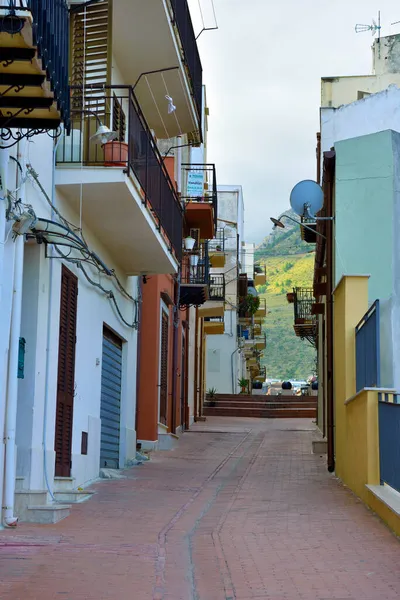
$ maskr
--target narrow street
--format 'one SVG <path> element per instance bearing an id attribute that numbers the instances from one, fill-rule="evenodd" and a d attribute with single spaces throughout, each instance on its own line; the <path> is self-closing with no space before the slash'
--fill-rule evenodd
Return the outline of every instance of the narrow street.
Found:
<path id="1" fill-rule="evenodd" d="M 325 458 L 311 454 L 314 425 L 307 419 L 266 420 L 209 417 L 206 423 L 199 423 L 181 438 L 178 448 L 169 452 L 153 454 L 150 462 L 126 471 L 127 478 L 119 481 L 104 481 L 92 487 L 97 492 L 89 502 L 74 506 L 70 517 L 54 526 L 20 524 L 17 530 L 0 531 L 0 598 L 10 600 L 85 600 L 268 600 L 385 600 L 400 597 L 399 543 L 386 527 L 326 470 Z"/>

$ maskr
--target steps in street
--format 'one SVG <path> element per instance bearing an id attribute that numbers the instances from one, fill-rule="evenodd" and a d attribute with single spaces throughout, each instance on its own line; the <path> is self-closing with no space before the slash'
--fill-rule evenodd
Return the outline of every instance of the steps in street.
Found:
<path id="1" fill-rule="evenodd" d="M 203 412 L 204 416 L 220 416 L 264 418 L 316 418 L 317 402 L 317 398 L 309 396 L 302 397 L 298 396 L 268 396 L 236 394 L 221 394 L 216 396 L 215 402 L 211 404 L 208 400 L 204 403 Z"/>

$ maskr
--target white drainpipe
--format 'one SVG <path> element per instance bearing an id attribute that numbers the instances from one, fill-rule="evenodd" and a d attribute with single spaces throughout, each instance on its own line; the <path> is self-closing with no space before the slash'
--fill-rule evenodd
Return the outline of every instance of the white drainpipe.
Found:
<path id="1" fill-rule="evenodd" d="M 1 200 L 0 201 L 0 256 L 0 308 L 4 296 L 3 292 L 4 280 L 4 272 L 3 268 L 4 260 L 6 225 L 6 218 L 5 214 L 6 208 L 7 186 L 9 155 L 8 150 L 4 149 L 0 151 Z M 4 451 L 5 413 L 6 396 L 4 393 L 4 404 L 1 404 L 1 393 L 0 396 L 0 502 L 3 498 L 4 468 Z M 8 343 L 4 345 L 4 354 L 0 352 L 0 359 L 1 363 L 0 367 L 3 378 L 4 386 L 7 380 L 7 349 Z M 8 341 L 9 335 L 9 327 L 3 332 Z M 0 518 L 0 529 L 2 528 Z"/>
<path id="2" fill-rule="evenodd" d="M 174 163 L 175 169 L 175 178 L 177 185 L 177 189 L 178 193 L 181 193 L 182 189 L 182 148 L 180 147 L 176 147 L 178 148 L 175 148 L 175 159 Z M 181 141 L 181 137 L 179 135 L 177 138 L 178 144 L 176 145 L 180 146 L 179 145 Z"/>
<path id="3" fill-rule="evenodd" d="M 12 309 L 8 375 L 5 437 L 5 471 L 3 517 L 4 526 L 13 527 L 17 526 L 18 518 L 14 514 L 14 506 L 16 471 L 16 430 L 18 395 L 18 371 L 19 343 L 21 324 L 24 250 L 24 235 L 18 235 L 15 244 L 14 275 Z M 25 183 L 22 183 L 19 195 L 23 203 L 25 200 Z M 25 161 L 23 161 L 23 177 L 26 172 Z"/>

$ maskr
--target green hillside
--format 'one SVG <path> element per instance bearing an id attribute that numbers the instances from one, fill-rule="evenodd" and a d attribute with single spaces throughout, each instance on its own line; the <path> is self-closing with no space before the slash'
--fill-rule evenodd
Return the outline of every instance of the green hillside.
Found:
<path id="1" fill-rule="evenodd" d="M 256 261 L 266 265 L 267 284 L 258 288 L 260 296 L 266 298 L 268 313 L 263 325 L 267 335 L 267 347 L 264 353 L 264 363 L 267 367 L 267 378 L 290 379 L 305 379 L 311 374 L 315 372 L 315 350 L 309 343 L 296 337 L 293 328 L 293 304 L 287 304 L 286 293 L 294 287 L 312 287 L 314 256 L 313 246 L 302 241 L 300 237 L 299 228 L 293 224 L 293 227 L 276 230 L 256 249 Z"/>

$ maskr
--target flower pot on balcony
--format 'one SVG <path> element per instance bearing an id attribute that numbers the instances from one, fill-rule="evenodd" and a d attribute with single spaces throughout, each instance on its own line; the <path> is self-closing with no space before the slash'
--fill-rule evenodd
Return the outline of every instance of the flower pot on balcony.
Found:
<path id="1" fill-rule="evenodd" d="M 286 294 L 288 303 L 294 303 L 295 299 L 295 294 L 292 292 L 290 292 Z"/>
<path id="2" fill-rule="evenodd" d="M 110 141 L 103 145 L 104 151 L 104 166 L 119 166 L 126 167 L 128 160 L 128 144 L 124 142 L 116 141 Z"/>

